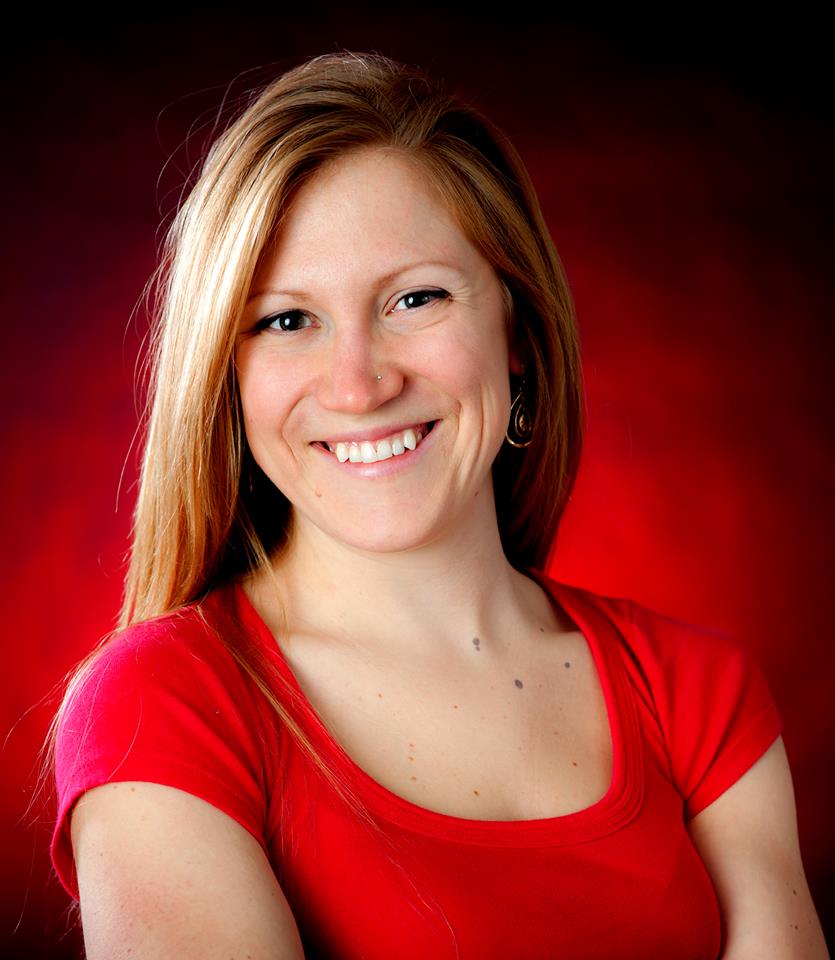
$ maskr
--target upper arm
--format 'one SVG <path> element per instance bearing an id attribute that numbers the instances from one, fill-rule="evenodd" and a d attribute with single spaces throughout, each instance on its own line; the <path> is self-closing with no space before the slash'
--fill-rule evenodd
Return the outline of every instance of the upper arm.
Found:
<path id="1" fill-rule="evenodd" d="M 294 917 L 261 845 L 239 823 L 207 802 L 184 791 L 160 784 L 139 781 L 108 783 L 85 792 L 75 806 L 70 824 L 78 879 L 84 940 L 88 960 L 115 960 L 128 956 L 151 960 L 173 957 L 228 960 L 229 956 L 259 960 L 303 960 L 303 950 Z"/>
<path id="2" fill-rule="evenodd" d="M 723 920 L 723 960 L 746 960 L 752 956 L 769 960 L 823 960 L 829 956 L 804 874 L 799 846 L 793 785 L 782 737 L 778 737 L 764 755 L 736 782 L 687 823 L 690 835 L 711 876 L 720 904 Z"/>

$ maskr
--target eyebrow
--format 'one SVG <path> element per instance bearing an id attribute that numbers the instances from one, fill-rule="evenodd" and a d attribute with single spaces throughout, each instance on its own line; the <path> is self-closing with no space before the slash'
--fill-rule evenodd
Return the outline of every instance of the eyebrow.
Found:
<path id="1" fill-rule="evenodd" d="M 377 279 L 376 284 L 378 288 L 392 281 L 407 271 L 428 266 L 439 267 L 456 271 L 460 273 L 460 269 L 451 262 L 436 260 L 425 260 L 403 265 Z M 246 302 L 268 294 L 284 296 L 299 299 L 307 299 L 312 296 L 307 292 L 302 290 L 290 290 L 267 288 L 262 288 L 250 293 Z"/>

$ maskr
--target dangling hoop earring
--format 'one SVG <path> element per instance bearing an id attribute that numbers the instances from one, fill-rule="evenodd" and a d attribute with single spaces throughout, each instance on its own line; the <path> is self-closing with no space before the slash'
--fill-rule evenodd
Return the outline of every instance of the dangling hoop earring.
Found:
<path id="1" fill-rule="evenodd" d="M 532 443 L 533 423 L 527 408 L 524 388 L 525 382 L 523 373 L 519 390 L 511 405 L 510 421 L 506 435 L 507 443 L 516 448 L 527 448 Z"/>

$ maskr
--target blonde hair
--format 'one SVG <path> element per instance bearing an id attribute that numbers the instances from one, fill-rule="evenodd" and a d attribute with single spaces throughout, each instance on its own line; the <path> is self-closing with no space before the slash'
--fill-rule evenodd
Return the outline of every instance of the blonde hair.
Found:
<path id="1" fill-rule="evenodd" d="M 172 221 L 155 277 L 159 317 L 153 341 L 146 439 L 120 627 L 165 614 L 246 573 L 268 567 L 270 558 L 285 542 L 290 505 L 254 463 L 246 445 L 235 377 L 235 332 L 257 266 L 297 188 L 327 162 L 354 148 L 377 146 L 398 149 L 421 165 L 468 237 L 492 265 L 508 296 L 509 330 L 524 363 L 527 406 L 533 418 L 532 442 L 525 450 L 504 445 L 492 468 L 499 528 L 507 559 L 518 569 L 544 566 L 577 472 L 583 424 L 579 346 L 569 290 L 528 173 L 514 146 L 484 115 L 420 71 L 377 55 L 345 51 L 311 58 L 263 87 L 211 146 L 196 182 Z M 254 679 L 294 737 L 338 789 L 334 779 L 272 689 L 272 682 L 233 633 L 222 638 L 243 668 Z"/>

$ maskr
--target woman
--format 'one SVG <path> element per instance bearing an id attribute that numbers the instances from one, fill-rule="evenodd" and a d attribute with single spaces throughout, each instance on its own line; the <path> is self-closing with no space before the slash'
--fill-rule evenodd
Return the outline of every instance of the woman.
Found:
<path id="1" fill-rule="evenodd" d="M 542 572 L 577 470 L 582 425 L 579 354 L 570 297 L 529 178 L 514 148 L 485 118 L 419 73 L 377 56 L 342 53 L 314 58 L 265 87 L 215 144 L 172 226 L 164 259 L 151 407 L 121 631 L 102 645 L 75 676 L 55 727 L 59 812 L 51 854 L 63 883 L 80 902 L 87 956 L 255 957 L 824 957 L 826 952 L 800 862 L 791 782 L 776 711 L 762 676 L 739 645 L 722 635 L 662 616 L 638 604 L 558 583 Z"/>

